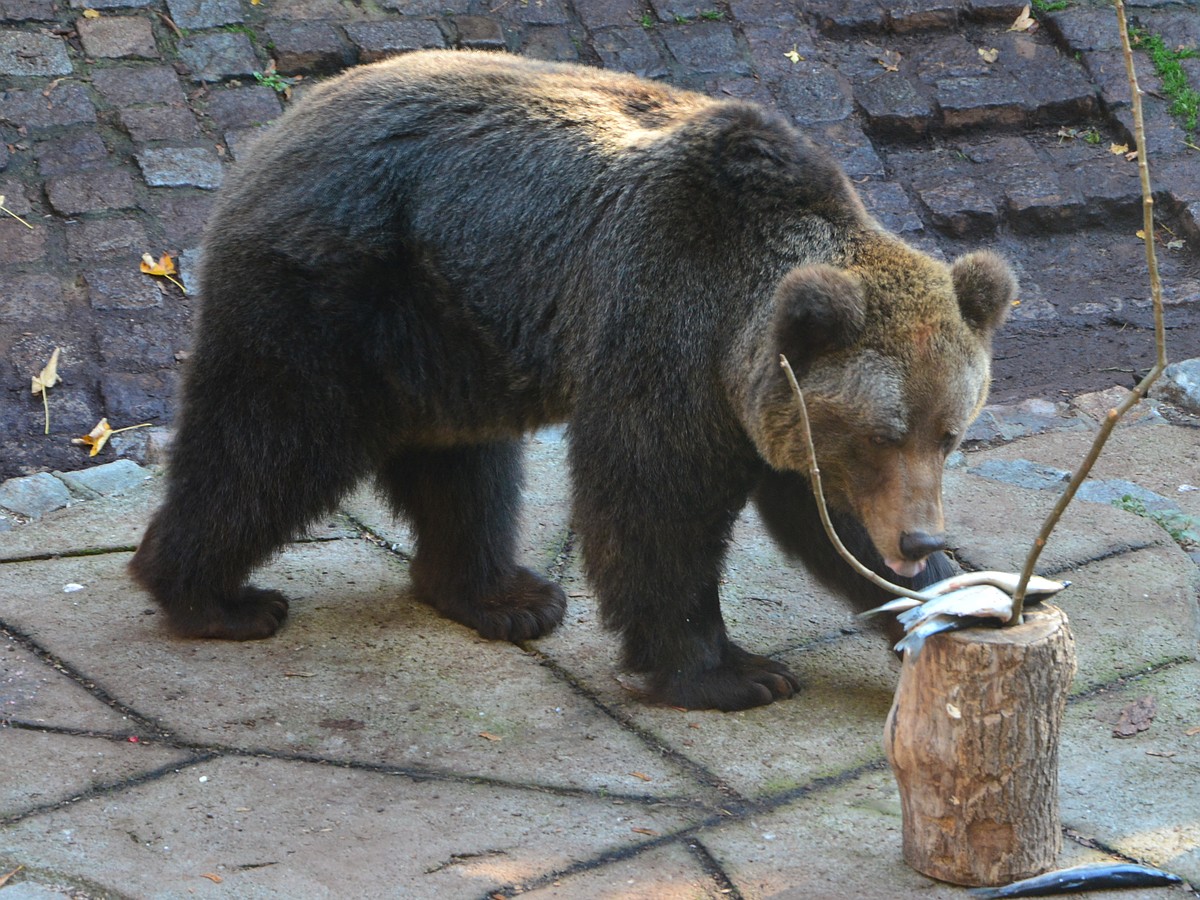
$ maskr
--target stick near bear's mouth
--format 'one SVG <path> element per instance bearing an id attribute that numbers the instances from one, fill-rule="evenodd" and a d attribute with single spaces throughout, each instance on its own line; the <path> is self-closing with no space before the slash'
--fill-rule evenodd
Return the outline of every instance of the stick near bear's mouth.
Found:
<path id="1" fill-rule="evenodd" d="M 786 355 L 780 353 L 780 365 L 784 370 L 796 397 L 800 414 L 801 428 L 808 455 L 808 470 L 821 521 L 828 536 L 837 551 L 855 571 L 878 586 L 896 595 L 923 601 L 925 597 L 918 593 L 890 582 L 862 564 L 845 546 L 838 536 L 830 517 L 823 492 L 807 408 L 803 394 Z"/>

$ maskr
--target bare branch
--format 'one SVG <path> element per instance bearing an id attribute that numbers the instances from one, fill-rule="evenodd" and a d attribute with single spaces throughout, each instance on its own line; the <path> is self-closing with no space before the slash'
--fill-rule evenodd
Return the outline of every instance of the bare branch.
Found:
<path id="1" fill-rule="evenodd" d="M 1160 280 L 1154 244 L 1153 198 L 1149 176 L 1141 98 L 1133 58 L 1123 0 L 1115 0 L 1122 47 L 1131 94 L 1138 164 L 1143 200 L 1143 233 L 1155 320 L 1156 364 L 1123 402 L 1109 411 L 1087 455 L 1045 521 L 1027 557 L 1013 601 L 1013 612 L 1008 624 L 1016 624 L 1020 622 L 1027 585 L 1048 538 L 1090 470 L 1120 418 L 1146 395 L 1150 387 L 1158 378 L 1166 366 L 1165 332 Z"/>

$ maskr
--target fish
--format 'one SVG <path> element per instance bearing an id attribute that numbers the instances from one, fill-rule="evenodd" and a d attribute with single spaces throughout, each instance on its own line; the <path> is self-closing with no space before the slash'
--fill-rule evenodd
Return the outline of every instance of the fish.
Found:
<path id="1" fill-rule="evenodd" d="M 1181 877 L 1155 868 L 1132 863 L 1121 862 L 1082 865 L 1053 871 L 998 887 L 977 888 L 970 890 L 970 894 L 983 900 L 1001 900 L 1007 898 L 1039 896 L 1127 887 L 1160 886 L 1183 883 Z"/>
<path id="2" fill-rule="evenodd" d="M 1013 597 L 991 584 L 980 584 L 956 590 L 930 600 L 900 614 L 897 619 L 908 631 L 927 619 L 940 615 L 985 617 L 1007 621 L 1012 615 Z"/>
<path id="3" fill-rule="evenodd" d="M 911 651 L 914 657 L 918 654 L 927 638 L 935 634 L 952 630 L 964 629 L 988 623 L 997 624 L 996 620 L 978 617 L 939 614 L 930 617 L 911 629 L 893 648 L 898 652 Z"/>
<path id="4" fill-rule="evenodd" d="M 858 614 L 859 619 L 889 612 L 904 612 L 936 598 L 967 588 L 983 585 L 990 585 L 1011 595 L 1015 592 L 1020 580 L 1020 574 L 996 571 L 978 571 L 961 573 L 933 584 L 918 592 L 920 600 L 908 597 L 901 597 L 867 611 Z M 1026 588 L 1026 596 L 1042 598 L 1053 595 L 1070 586 L 1070 581 L 1059 582 L 1035 575 L 1030 578 Z"/>

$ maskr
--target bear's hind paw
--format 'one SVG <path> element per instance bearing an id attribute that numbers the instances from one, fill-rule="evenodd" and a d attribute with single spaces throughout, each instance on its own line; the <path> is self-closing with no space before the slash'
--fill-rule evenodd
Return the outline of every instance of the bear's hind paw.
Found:
<path id="1" fill-rule="evenodd" d="M 560 586 L 524 568 L 520 568 L 501 582 L 496 591 L 473 602 L 439 602 L 433 604 L 440 613 L 478 631 L 482 637 L 492 640 L 520 641 L 537 638 L 550 633 L 563 619 L 566 609 L 566 597 Z"/>
<path id="2" fill-rule="evenodd" d="M 677 675 L 662 680 L 650 693 L 653 701 L 666 705 L 694 709 L 740 710 L 768 704 L 776 700 L 790 698 L 800 689 L 800 682 L 787 667 L 766 657 L 752 654 L 733 646 L 728 658 L 716 667 L 697 674 Z"/>
<path id="3" fill-rule="evenodd" d="M 246 586 L 234 598 L 225 600 L 214 610 L 206 610 L 204 616 L 182 616 L 171 613 L 170 629 L 180 637 L 234 640 L 257 640 L 272 637 L 281 626 L 288 612 L 288 601 L 281 592 Z"/>

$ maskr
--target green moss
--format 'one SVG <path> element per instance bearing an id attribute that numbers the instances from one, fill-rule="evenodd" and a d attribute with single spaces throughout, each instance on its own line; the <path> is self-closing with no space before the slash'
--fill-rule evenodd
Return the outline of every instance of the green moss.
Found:
<path id="1" fill-rule="evenodd" d="M 1162 92 L 1170 102 L 1170 111 L 1180 122 L 1189 134 L 1196 132 L 1200 110 L 1200 92 L 1190 85 L 1186 72 L 1181 64 L 1182 60 L 1200 56 L 1196 48 L 1187 48 L 1174 50 L 1167 47 L 1160 36 L 1138 28 L 1130 28 L 1130 38 L 1133 46 L 1146 52 L 1162 82 Z"/>

